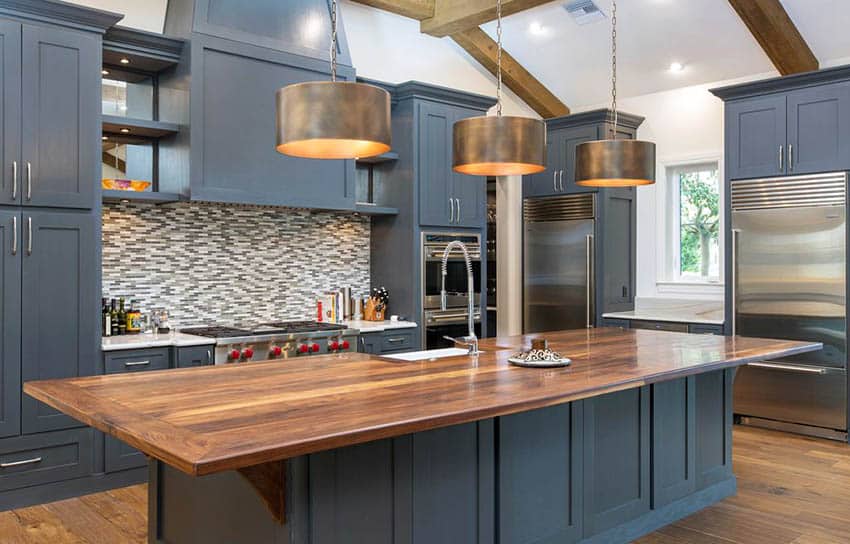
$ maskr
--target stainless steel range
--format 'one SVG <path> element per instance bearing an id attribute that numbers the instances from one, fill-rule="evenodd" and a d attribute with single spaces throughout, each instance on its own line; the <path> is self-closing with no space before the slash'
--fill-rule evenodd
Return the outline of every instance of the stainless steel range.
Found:
<path id="1" fill-rule="evenodd" d="M 242 328 L 214 326 L 181 329 L 180 332 L 204 337 L 215 338 L 214 361 L 216 365 L 222 364 L 273 359 L 283 359 L 333 353 L 356 351 L 359 332 L 344 325 L 310 321 L 288 321 L 263 324 Z"/>

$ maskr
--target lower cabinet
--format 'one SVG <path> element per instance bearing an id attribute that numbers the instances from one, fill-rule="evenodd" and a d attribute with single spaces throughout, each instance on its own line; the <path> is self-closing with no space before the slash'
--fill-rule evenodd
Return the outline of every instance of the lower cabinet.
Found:
<path id="1" fill-rule="evenodd" d="M 392 329 L 379 332 L 364 333 L 359 336 L 358 352 L 380 355 L 381 354 L 396 353 L 416 350 L 419 349 L 418 334 L 418 329 L 414 328 L 409 328 L 405 329 Z"/>
<path id="2" fill-rule="evenodd" d="M 615 327 L 637 329 L 658 330 L 676 332 L 684 332 L 694 334 L 705 334 L 724 335 L 724 326 L 721 324 L 697 323 L 658 321 L 628 319 L 602 318 L 602 327 Z"/>
<path id="3" fill-rule="evenodd" d="M 89 428 L 76 429 L 21 436 L 0 441 L 0 492 L 81 477 L 89 475 L 93 469 L 93 430 Z"/>
<path id="4" fill-rule="evenodd" d="M 685 496 L 693 492 L 696 486 L 695 461 L 696 422 L 695 405 L 695 377 L 689 377 L 676 380 L 651 385 L 652 436 L 652 507 L 657 509 Z"/>
<path id="5" fill-rule="evenodd" d="M 732 410 L 734 369 L 701 374 L 695 377 L 695 408 L 697 433 L 695 446 L 696 480 L 696 489 L 703 489 L 732 477 Z"/>
<path id="6" fill-rule="evenodd" d="M 203 345 L 201 346 L 179 347 L 175 348 L 175 357 L 174 366 L 181 368 L 205 366 L 214 364 L 213 355 L 214 345 Z"/>

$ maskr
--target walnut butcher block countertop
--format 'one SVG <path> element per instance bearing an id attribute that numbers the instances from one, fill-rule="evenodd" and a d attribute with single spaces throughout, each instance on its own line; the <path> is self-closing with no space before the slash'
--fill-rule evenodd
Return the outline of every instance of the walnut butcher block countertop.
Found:
<path id="1" fill-rule="evenodd" d="M 25 383 L 24 392 L 189 474 L 200 475 L 236 469 L 328 449 L 558 404 L 665 380 L 818 349 L 820 344 L 799 342 L 610 328 L 545 333 L 551 347 L 574 360 L 570 367 L 543 370 L 514 367 L 506 362 L 509 356 L 528 344 L 534 335 L 482 340 L 479 359 L 464 356 L 421 362 L 391 362 L 371 355 L 351 353 L 268 362 L 33 382 Z"/>

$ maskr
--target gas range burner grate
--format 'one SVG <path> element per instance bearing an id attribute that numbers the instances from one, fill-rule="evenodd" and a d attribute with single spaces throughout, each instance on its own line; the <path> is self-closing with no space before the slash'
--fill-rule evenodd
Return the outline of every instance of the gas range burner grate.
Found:
<path id="1" fill-rule="evenodd" d="M 252 336 L 252 331 L 237 328 L 221 326 L 212 326 L 210 327 L 199 327 L 180 329 L 181 333 L 213 338 L 221 338 Z"/>
<path id="2" fill-rule="evenodd" d="M 279 322 L 265 323 L 254 328 L 254 333 L 271 333 L 275 332 L 286 333 L 304 333 L 324 331 L 334 331 L 347 329 L 346 325 L 322 322 L 310 321 L 287 321 L 285 322 Z"/>

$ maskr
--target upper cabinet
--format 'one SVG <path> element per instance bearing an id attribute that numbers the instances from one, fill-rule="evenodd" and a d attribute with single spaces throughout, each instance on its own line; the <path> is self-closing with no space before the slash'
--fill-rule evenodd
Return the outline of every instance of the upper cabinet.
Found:
<path id="1" fill-rule="evenodd" d="M 726 101 L 725 116 L 726 161 L 727 179 L 742 179 L 782 175 L 818 173 L 850 169 L 850 67 L 841 67 L 826 70 L 712 90 L 715 94 Z"/>
<path id="2" fill-rule="evenodd" d="M 100 118 L 99 91 L 100 43 L 94 34 L 47 26 L 23 24 L 4 20 L 0 22 L 2 69 L 2 144 L 3 156 L 0 203 L 47 207 L 90 208 L 94 207 L 98 172 L 97 144 Z"/>

